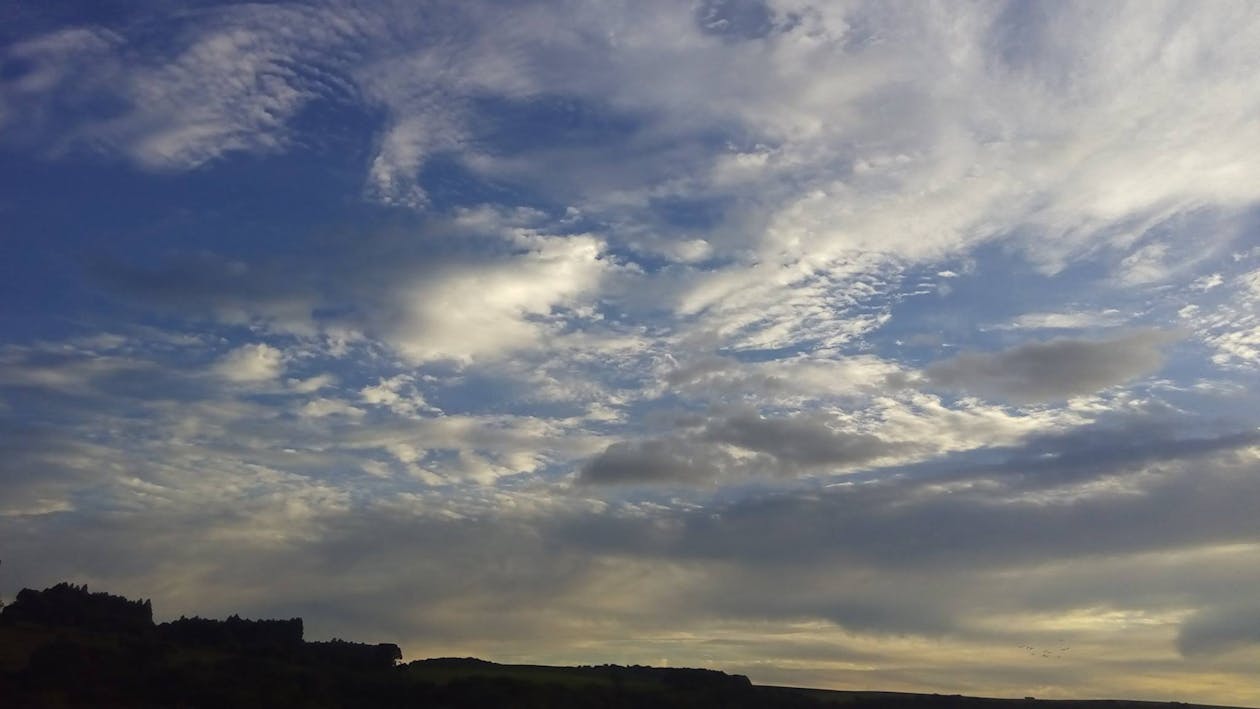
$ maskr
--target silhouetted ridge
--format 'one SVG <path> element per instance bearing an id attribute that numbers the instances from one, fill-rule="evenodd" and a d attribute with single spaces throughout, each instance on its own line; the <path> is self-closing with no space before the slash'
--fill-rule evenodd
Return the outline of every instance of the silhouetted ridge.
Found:
<path id="1" fill-rule="evenodd" d="M 1174 705 L 1150 702 L 1034 701 L 875 692 L 843 692 L 752 685 L 747 677 L 705 669 L 609 665 L 566 667 L 500 664 L 474 658 L 444 657 L 398 665 L 403 653 L 397 645 L 359 643 L 339 640 L 304 642 L 302 620 L 250 620 L 234 615 L 222 620 L 184 617 L 154 626 L 150 602 L 88 591 L 87 587 L 63 583 L 41 591 L 23 589 L 12 604 L 0 609 L 0 706 L 183 707 L 293 706 L 298 707 L 391 707 L 461 709 L 507 706 L 525 708 L 565 707 L 684 709 L 781 709 L 843 705 L 847 709 L 1015 709 L 1035 704 L 1074 709 L 1171 709 Z"/>
<path id="2" fill-rule="evenodd" d="M 572 684 L 669 688 L 744 689 L 753 686 L 746 676 L 728 674 L 717 670 L 685 668 L 662 668 L 638 665 L 585 665 L 573 667 L 557 667 L 541 665 L 519 665 L 501 664 L 470 657 L 465 658 L 445 657 L 413 661 L 406 666 L 414 674 L 446 678 L 451 680 L 466 678 L 515 678 L 528 677 L 539 682 L 554 682 Z"/>
<path id="3" fill-rule="evenodd" d="M 441 657 L 412 661 L 411 666 L 421 667 L 425 666 L 439 668 L 485 668 L 498 667 L 503 666 L 496 663 L 472 657 Z"/>
<path id="4" fill-rule="evenodd" d="M 303 644 L 303 621 L 299 618 L 284 620 L 249 620 L 233 615 L 224 620 L 206 619 L 198 617 L 189 618 L 185 617 L 157 626 L 158 636 L 165 640 L 187 646 L 199 646 L 233 650 L 250 653 L 297 653 Z"/>
<path id="5" fill-rule="evenodd" d="M 153 627 L 152 609 L 150 600 L 136 601 L 102 592 L 89 592 L 88 587 L 63 582 L 42 591 L 22 588 L 14 602 L 4 607 L 0 614 L 0 623 L 29 623 L 52 627 L 74 628 L 97 631 L 128 633 L 141 633 Z"/>
<path id="6" fill-rule="evenodd" d="M 305 643 L 304 658 L 316 664 L 330 665 L 349 669 L 364 670 L 392 669 L 402 658 L 402 652 L 398 645 L 390 643 L 368 644 L 347 641 L 334 638 L 330 641 Z"/>

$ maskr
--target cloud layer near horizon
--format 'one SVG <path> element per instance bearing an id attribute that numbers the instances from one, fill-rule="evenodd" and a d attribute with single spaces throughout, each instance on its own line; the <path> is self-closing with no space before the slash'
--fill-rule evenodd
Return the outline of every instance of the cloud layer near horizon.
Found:
<path id="1" fill-rule="evenodd" d="M 305 615 L 312 633 L 399 641 L 411 656 L 455 654 L 535 662 L 665 662 L 726 668 L 765 682 L 952 692 L 1260 703 L 1248 680 L 1260 651 L 1252 569 L 1260 569 L 1260 422 L 1250 397 L 1260 379 L 1260 244 L 1258 240 L 1260 11 L 1248 4 L 674 2 L 370 3 L 329 0 L 309 3 L 160 5 L 121 14 L 90 6 L 22 10 L 0 38 L 0 138 L 7 242 L 0 351 L 0 590 L 68 579 L 153 598 L 160 613 Z"/>

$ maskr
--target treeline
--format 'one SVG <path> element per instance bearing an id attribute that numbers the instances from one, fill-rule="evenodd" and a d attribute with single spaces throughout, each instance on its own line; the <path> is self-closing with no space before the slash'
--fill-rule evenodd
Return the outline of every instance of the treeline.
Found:
<path id="1" fill-rule="evenodd" d="M 181 617 L 177 620 L 161 624 L 155 628 L 159 638 L 187 647 L 217 648 L 256 654 L 286 654 L 299 652 L 303 645 L 303 621 L 299 618 L 284 620 L 249 620 L 233 615 L 224 620 Z"/>
<path id="2" fill-rule="evenodd" d="M 4 607 L 0 614 L 0 623 L 27 623 L 54 627 L 77 628 L 109 632 L 140 633 L 154 627 L 151 600 L 136 601 L 102 592 L 90 593 L 87 587 L 63 582 L 42 591 L 24 589 L 19 592 L 14 602 Z"/>

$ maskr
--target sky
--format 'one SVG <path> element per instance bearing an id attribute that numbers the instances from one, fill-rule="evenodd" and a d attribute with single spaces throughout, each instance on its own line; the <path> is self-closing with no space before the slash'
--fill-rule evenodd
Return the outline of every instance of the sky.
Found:
<path id="1" fill-rule="evenodd" d="M 174 0 L 0 3 L 0 599 L 65 580 L 152 601 L 157 616 L 304 617 L 308 637 L 400 643 L 408 658 L 471 655 L 502 662 L 700 666 L 742 673 L 761 683 L 1025 697 L 1112 697 L 1260 705 L 1260 408 L 1260 6 L 1249 2 L 839 2 L 715 0 L 224 3 Z"/>

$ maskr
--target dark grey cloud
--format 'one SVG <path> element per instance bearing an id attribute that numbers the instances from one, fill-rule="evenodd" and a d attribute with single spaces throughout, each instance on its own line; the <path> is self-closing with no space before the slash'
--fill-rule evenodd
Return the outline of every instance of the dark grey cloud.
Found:
<path id="1" fill-rule="evenodd" d="M 918 585 L 923 577 L 913 571 L 883 571 L 876 573 L 856 565 L 795 565 L 774 567 L 745 565 L 715 564 L 704 582 L 693 588 L 683 607 L 702 608 L 718 617 L 772 619 L 783 621 L 806 618 L 823 619 L 853 632 L 887 635 L 910 633 L 936 636 L 961 629 L 967 609 L 965 584 L 947 574 L 935 573 L 937 595 L 927 598 Z"/>
<path id="2" fill-rule="evenodd" d="M 0 485 L 5 491 L 4 500 L 0 504 L 0 515 L 53 510 L 69 508 L 67 499 L 80 490 L 93 484 L 99 477 L 72 464 L 75 459 L 92 459 L 98 451 L 88 442 L 79 440 L 72 434 L 47 425 L 33 424 L 0 416 Z"/>
<path id="3" fill-rule="evenodd" d="M 828 465 L 849 465 L 866 462 L 891 453 L 899 448 L 875 435 L 835 430 L 814 416 L 802 415 L 779 419 L 767 419 L 750 412 L 735 415 L 710 422 L 704 434 L 708 439 L 737 446 L 744 449 L 769 454 L 781 463 L 805 468 Z"/>
<path id="4" fill-rule="evenodd" d="M 1210 608 L 1197 612 L 1185 621 L 1180 628 L 1177 640 L 1178 651 L 1184 656 L 1214 655 L 1248 645 L 1260 645 L 1260 605 L 1252 604 Z"/>
<path id="5" fill-rule="evenodd" d="M 1172 463 L 1200 459 L 1210 459 L 1216 455 L 1260 444 L 1260 429 L 1216 429 L 1222 422 L 1189 421 L 1173 416 L 1151 413 L 1134 416 L 1106 417 L 1094 424 L 1065 432 L 1031 436 L 1019 446 L 993 449 L 989 453 L 1004 455 L 1000 462 L 988 464 L 955 465 L 946 473 L 927 473 L 935 482 L 998 479 L 1026 490 L 1051 488 L 1104 476 L 1135 471 L 1145 466 L 1162 462 Z M 939 469 L 943 463 L 934 460 L 923 468 Z"/>
<path id="6" fill-rule="evenodd" d="M 927 480 L 894 476 L 884 481 L 740 499 L 689 510 L 656 508 L 552 519 L 547 535 L 590 549 L 594 555 L 611 554 L 708 570 L 701 582 L 679 590 L 677 608 L 726 618 L 823 619 L 858 633 L 1017 637 L 1019 629 L 977 628 L 971 621 L 993 614 L 1053 613 L 1100 607 L 1129 608 L 1141 613 L 1176 613 L 1188 605 L 1232 607 L 1259 576 L 1236 567 L 1256 557 L 1245 550 L 1260 542 L 1260 523 L 1252 511 L 1260 490 L 1254 436 L 1230 434 L 1184 442 L 1181 456 L 1141 459 L 1128 454 L 1150 431 L 1134 425 L 1134 441 L 1122 441 L 1123 429 L 1113 428 L 1120 451 L 1093 465 L 1082 459 L 1059 461 L 1062 467 L 1080 466 L 1080 471 L 1039 478 L 1024 467 L 1049 445 L 1042 441 L 1008 463 L 976 470 L 970 479 Z M 1187 625 L 1180 643 L 1184 653 L 1205 655 L 1252 642 L 1244 608 L 1237 628 L 1209 614 Z"/>
<path id="7" fill-rule="evenodd" d="M 1084 497 L 1080 500 L 1046 498 L 973 492 L 926 495 L 922 502 L 906 502 L 911 490 L 893 488 L 836 492 L 816 496 L 746 503 L 706 517 L 689 518 L 688 534 L 679 539 L 679 552 L 722 558 L 843 562 L 889 566 L 946 567 L 958 564 L 986 567 L 1113 553 L 1118 554 L 1156 550 L 1171 545 L 1260 539 L 1260 522 L 1250 522 L 1250 504 L 1238 501 L 1240 495 L 1254 499 L 1260 492 L 1256 482 L 1240 476 L 1225 480 L 1204 475 L 1199 482 L 1215 484 L 1215 491 L 1194 490 L 1192 480 L 1182 478 L 1135 491 L 1135 495 Z"/>
<path id="8" fill-rule="evenodd" d="M 630 442 L 614 443 L 584 465 L 580 472 L 579 481 L 584 483 L 607 484 L 638 484 L 655 482 L 693 484 L 712 482 L 722 474 L 722 465 L 731 463 L 731 459 L 716 447 L 703 445 L 686 439 L 664 438 Z"/>
<path id="9" fill-rule="evenodd" d="M 1177 338 L 1175 334 L 1163 331 L 1148 329 L 1100 340 L 1062 338 L 1023 344 L 1010 349 L 991 353 L 965 353 L 930 366 L 924 371 L 928 381 L 934 386 L 1023 403 L 1054 401 L 1096 392 L 1158 370 L 1164 361 L 1159 348 Z"/>
<path id="10" fill-rule="evenodd" d="M 765 418 L 752 411 L 742 411 L 728 415 L 696 420 L 694 429 L 669 437 L 613 444 L 583 467 L 578 480 L 585 483 L 651 483 L 656 482 L 693 484 L 757 474 L 787 476 L 815 470 L 842 469 L 894 454 L 904 449 L 904 444 L 886 441 L 876 435 L 838 430 L 826 423 L 828 416 L 802 414 L 787 418 Z M 722 446 L 732 446 L 756 455 L 734 456 Z"/>
<path id="11" fill-rule="evenodd" d="M 193 317 L 212 319 L 222 317 L 230 320 L 282 318 L 290 323 L 309 323 L 314 311 L 328 303 L 329 293 L 320 293 L 315 264 L 309 261 L 311 253 L 297 255 L 286 264 L 240 260 L 208 252 L 172 254 L 157 264 L 134 264 L 112 257 L 97 257 L 87 264 L 86 272 L 89 278 L 107 292 L 143 306 Z"/>
<path id="12" fill-rule="evenodd" d="M 1153 458 L 1138 454 L 1153 429 L 1133 425 L 1125 441 L 1125 429 L 1117 427 L 1111 451 L 1099 442 L 1079 455 L 1045 456 L 1052 446 L 1043 440 L 997 464 L 982 465 L 932 477 L 900 476 L 892 469 L 880 479 L 823 489 L 750 498 L 691 514 L 679 514 L 668 527 L 671 533 L 645 532 L 642 518 L 602 518 L 581 522 L 591 525 L 573 538 L 641 554 L 772 565 L 851 564 L 884 568 L 994 568 L 1012 564 L 1036 564 L 1091 555 L 1131 554 L 1204 544 L 1260 541 L 1260 523 L 1252 509 L 1260 494 L 1260 470 L 1249 452 L 1260 440 L 1253 431 L 1165 442 Z M 1055 450 L 1067 451 L 1080 436 L 1059 439 Z"/>

